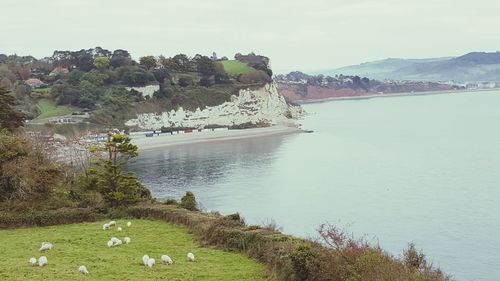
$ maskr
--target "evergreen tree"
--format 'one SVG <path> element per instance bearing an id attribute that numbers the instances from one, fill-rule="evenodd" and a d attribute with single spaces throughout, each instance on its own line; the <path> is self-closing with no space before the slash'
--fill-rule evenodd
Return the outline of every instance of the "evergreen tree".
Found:
<path id="1" fill-rule="evenodd" d="M 101 193 L 106 203 L 110 206 L 114 207 L 131 205 L 143 200 L 151 198 L 149 191 L 140 183 L 137 177 L 134 173 L 125 173 L 124 170 L 126 164 L 130 159 L 138 156 L 138 147 L 130 143 L 130 138 L 121 134 L 111 134 L 110 132 L 107 142 L 101 147 L 94 149 L 94 152 L 99 154 L 104 157 L 94 165 L 90 172 L 91 177 L 90 186 L 94 189 Z"/>

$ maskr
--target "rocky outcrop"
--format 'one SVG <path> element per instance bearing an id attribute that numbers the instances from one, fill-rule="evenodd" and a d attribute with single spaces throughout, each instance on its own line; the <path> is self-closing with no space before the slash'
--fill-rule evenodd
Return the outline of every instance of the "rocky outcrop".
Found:
<path id="1" fill-rule="evenodd" d="M 296 126 L 296 119 L 303 115 L 304 113 L 301 107 L 287 104 L 284 98 L 278 91 L 276 84 L 272 83 L 266 85 L 262 88 L 255 90 L 248 89 L 240 91 L 238 96 L 232 96 L 230 102 L 226 102 L 220 105 L 192 111 L 187 111 L 180 107 L 177 111 L 164 112 L 160 114 L 150 113 L 138 114 L 136 119 L 133 119 L 126 122 L 126 126 L 136 126 L 142 129 L 158 129 L 162 127 L 185 127 L 202 128 L 209 125 L 230 126 L 236 126 L 251 123 L 256 125 L 260 124 L 279 125 Z"/>
<path id="2" fill-rule="evenodd" d="M 130 91 L 133 90 L 134 90 L 140 93 L 145 97 L 147 96 L 152 97 L 154 93 L 160 89 L 159 85 L 147 85 L 149 86 L 139 87 L 126 87 L 126 89 Z"/>

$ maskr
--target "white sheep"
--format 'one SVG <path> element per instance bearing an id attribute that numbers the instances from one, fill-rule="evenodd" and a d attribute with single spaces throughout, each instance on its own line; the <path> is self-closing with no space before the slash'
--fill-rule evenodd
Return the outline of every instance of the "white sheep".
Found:
<path id="1" fill-rule="evenodd" d="M 29 259 L 29 264 L 32 266 L 36 266 L 37 262 L 36 258 L 33 257 Z"/>
<path id="2" fill-rule="evenodd" d="M 129 220 L 127 223 L 127 227 L 131 227 L 132 224 Z"/>
<path id="3" fill-rule="evenodd" d="M 109 240 L 114 244 L 111 246 L 117 246 L 122 245 L 122 241 L 119 239 L 115 237 L 113 237 Z"/>
<path id="4" fill-rule="evenodd" d="M 151 268 L 155 265 L 155 260 L 154 258 L 150 258 L 149 260 L 148 258 L 147 265 L 150 269 Z"/>
<path id="5" fill-rule="evenodd" d="M 110 227 L 110 225 L 108 224 L 103 224 L 102 229 L 104 230 L 108 230 Z"/>
<path id="6" fill-rule="evenodd" d="M 53 246 L 51 243 L 47 242 L 42 242 L 41 247 L 39 250 L 40 252 L 45 251 L 51 250 Z"/>
<path id="7" fill-rule="evenodd" d="M 125 237 L 124 240 L 125 244 L 129 244 L 131 241 L 130 237 Z"/>
<path id="8" fill-rule="evenodd" d="M 171 258 L 167 255 L 162 255 L 161 258 L 161 260 L 164 264 L 169 265 L 173 264 L 173 262 Z"/>
<path id="9" fill-rule="evenodd" d="M 38 261 L 39 266 L 42 267 L 48 264 L 48 261 L 46 256 L 41 256 Z"/>
<path id="10" fill-rule="evenodd" d="M 107 224 L 110 226 L 115 226 L 116 225 L 116 221 L 111 221 Z"/>
<path id="11" fill-rule="evenodd" d="M 193 253 L 188 253 L 187 255 L 188 261 L 193 262 L 195 261 L 195 258 Z"/>
<path id="12" fill-rule="evenodd" d="M 85 275 L 89 274 L 89 272 L 86 267 L 85 265 L 81 265 L 78 270 L 79 270 L 79 272 Z"/>
<path id="13" fill-rule="evenodd" d="M 148 260 L 150 259 L 148 255 L 145 255 L 142 257 L 143 263 L 146 267 L 148 264 Z"/>
<path id="14" fill-rule="evenodd" d="M 113 241 L 109 240 L 107 243 L 108 248 L 109 247 L 112 247 L 114 245 Z"/>
<path id="15" fill-rule="evenodd" d="M 118 226 L 117 231 L 121 232 L 123 230 L 121 229 L 123 228 L 119 227 Z"/>

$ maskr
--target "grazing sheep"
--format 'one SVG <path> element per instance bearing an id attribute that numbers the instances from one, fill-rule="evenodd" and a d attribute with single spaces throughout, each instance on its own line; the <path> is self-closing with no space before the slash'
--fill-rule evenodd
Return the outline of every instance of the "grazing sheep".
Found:
<path id="1" fill-rule="evenodd" d="M 143 260 L 143 264 L 146 266 L 148 266 L 148 260 L 150 259 L 148 255 L 144 255 L 142 259 Z"/>
<path id="2" fill-rule="evenodd" d="M 116 226 L 116 221 L 111 221 L 107 224 L 110 226 Z"/>
<path id="3" fill-rule="evenodd" d="M 38 261 L 39 266 L 42 267 L 48 264 L 48 261 L 46 256 L 41 256 Z"/>
<path id="4" fill-rule="evenodd" d="M 108 248 L 109 247 L 112 247 L 114 245 L 113 241 L 109 240 L 107 243 Z"/>
<path id="5" fill-rule="evenodd" d="M 193 262 L 195 261 L 195 258 L 193 253 L 188 253 L 187 255 L 188 261 Z"/>
<path id="6" fill-rule="evenodd" d="M 103 230 L 108 230 L 110 227 L 110 225 L 108 224 L 104 224 L 102 227 Z"/>
<path id="7" fill-rule="evenodd" d="M 89 274 L 89 272 L 86 267 L 85 265 L 81 265 L 79 268 L 79 272 L 85 275 Z"/>
<path id="8" fill-rule="evenodd" d="M 36 258 L 33 257 L 29 259 L 29 264 L 32 266 L 36 266 L 37 262 Z"/>
<path id="9" fill-rule="evenodd" d="M 129 220 L 127 223 L 127 227 L 131 227 L 132 224 Z"/>
<path id="10" fill-rule="evenodd" d="M 125 237 L 124 240 L 125 244 L 129 244 L 131 241 L 132 240 L 128 237 Z"/>
<path id="11" fill-rule="evenodd" d="M 148 258 L 147 265 L 150 269 L 151 268 L 155 265 L 155 260 L 154 258 L 150 258 L 149 260 Z"/>
<path id="12" fill-rule="evenodd" d="M 123 228 L 119 227 L 118 226 L 117 231 L 121 232 L 123 230 L 121 229 Z"/>
<path id="13" fill-rule="evenodd" d="M 118 246 L 122 244 L 122 241 L 119 239 L 115 237 L 113 237 L 109 240 L 112 242 L 112 246 Z"/>
<path id="14" fill-rule="evenodd" d="M 171 258 L 167 255 L 162 255 L 161 258 L 161 260 L 164 264 L 169 265 L 173 264 L 173 262 Z"/>
<path id="15" fill-rule="evenodd" d="M 47 242 L 42 242 L 41 247 L 39 250 L 40 252 L 45 251 L 51 250 L 53 246 L 51 243 Z"/>

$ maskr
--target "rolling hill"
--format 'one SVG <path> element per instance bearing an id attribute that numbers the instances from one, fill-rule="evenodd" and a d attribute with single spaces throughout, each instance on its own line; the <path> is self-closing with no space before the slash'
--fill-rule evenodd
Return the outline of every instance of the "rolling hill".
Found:
<path id="1" fill-rule="evenodd" d="M 325 72 L 324 74 L 331 75 L 339 74 L 364 76 L 376 79 L 410 80 L 433 81 L 445 81 L 452 80 L 462 82 L 495 81 L 500 81 L 500 52 L 487 53 L 485 52 L 473 52 L 462 56 L 424 59 L 398 59 L 392 58 L 376 61 L 363 63 L 359 65 L 348 66 Z"/>

